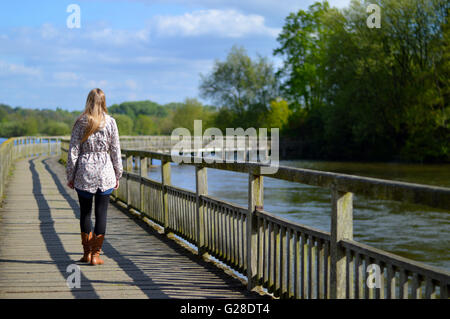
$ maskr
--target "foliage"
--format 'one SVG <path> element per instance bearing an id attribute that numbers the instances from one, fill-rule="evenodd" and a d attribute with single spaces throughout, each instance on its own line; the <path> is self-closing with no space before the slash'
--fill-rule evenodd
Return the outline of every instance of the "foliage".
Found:
<path id="1" fill-rule="evenodd" d="M 222 119 L 226 112 L 234 114 L 230 118 L 231 122 L 225 123 L 231 127 L 262 127 L 264 120 L 264 114 L 269 110 L 270 102 L 278 97 L 279 87 L 274 68 L 272 64 L 264 57 L 259 57 L 254 61 L 248 56 L 244 48 L 233 46 L 225 61 L 216 61 L 211 73 L 207 75 L 201 75 L 200 93 L 202 97 L 211 99 L 221 107 L 230 110 L 222 112 Z"/>
<path id="2" fill-rule="evenodd" d="M 173 129 L 177 127 L 185 127 L 193 131 L 193 123 L 194 119 L 203 120 L 203 127 L 205 128 L 212 125 L 217 112 L 215 107 L 203 104 L 196 99 L 188 98 L 183 102 L 171 103 L 164 105 L 160 105 L 154 102 L 148 101 L 126 102 L 119 104 L 115 104 L 108 108 L 108 113 L 115 118 L 119 131 L 120 135 L 157 135 L 161 134 L 170 135 Z M 53 136 L 70 135 L 73 124 L 81 112 L 77 111 L 70 112 L 59 108 L 55 110 L 47 110 L 27 109 L 19 107 L 14 108 L 4 104 L 0 104 L 0 137 L 6 137 L 32 135 L 48 135 Z"/>
<path id="3" fill-rule="evenodd" d="M 286 99 L 296 108 L 303 109 L 306 114 L 295 123 L 289 120 L 289 133 L 300 137 L 306 142 L 309 156 L 317 158 L 384 160 L 400 159 L 418 161 L 449 161 L 450 122 L 449 117 L 449 29 L 448 16 L 450 4 L 442 0 L 396 0 L 358 1 L 354 0 L 349 7 L 342 10 L 331 8 L 326 2 L 313 4 L 308 10 L 290 14 L 278 39 L 280 46 L 273 52 L 284 58 L 284 65 L 278 73 L 282 81 L 282 91 Z M 369 29 L 366 24 L 367 15 L 366 8 L 370 2 L 381 6 L 381 28 Z"/>
<path id="4" fill-rule="evenodd" d="M 157 125 L 156 126 L 156 121 L 153 117 L 141 114 L 140 113 L 137 117 L 135 127 L 135 132 L 139 135 L 157 135 L 159 131 Z"/>
<path id="5" fill-rule="evenodd" d="M 290 116 L 292 112 L 289 108 L 288 102 L 280 98 L 270 102 L 270 108 L 265 118 L 266 126 L 269 128 L 277 128 L 281 129 L 285 128 L 288 122 Z"/>
<path id="6" fill-rule="evenodd" d="M 111 116 L 115 119 L 119 132 L 120 135 L 132 135 L 133 131 L 133 121 L 128 115 L 122 114 L 111 114 Z"/>
<path id="7" fill-rule="evenodd" d="M 159 117 L 164 117 L 168 115 L 168 110 L 163 106 L 155 102 L 147 100 L 145 101 L 140 101 L 124 102 L 120 104 L 115 104 L 109 107 L 109 112 L 116 114 L 122 114 L 126 115 L 135 121 L 139 115 L 143 115 Z"/>

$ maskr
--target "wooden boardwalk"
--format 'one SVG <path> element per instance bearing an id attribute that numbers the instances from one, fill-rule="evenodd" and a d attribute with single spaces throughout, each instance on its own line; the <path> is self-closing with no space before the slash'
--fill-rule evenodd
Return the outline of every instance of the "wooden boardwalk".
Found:
<path id="1" fill-rule="evenodd" d="M 76 193 L 65 185 L 65 168 L 57 162 L 58 157 L 35 157 L 16 161 L 14 173 L 7 187 L 5 202 L 0 209 L 0 298 L 213 298 L 262 298 L 259 294 L 247 291 L 243 284 L 212 264 L 196 256 L 170 239 L 140 221 L 133 220 L 111 203 L 108 212 L 107 232 L 103 250 L 104 265 L 96 267 L 77 262 L 82 253 L 79 225 L 79 209 Z M 79 265 L 81 272 L 81 288 L 68 288 L 66 280 L 72 273 L 67 271 L 67 267 L 72 264 Z"/>

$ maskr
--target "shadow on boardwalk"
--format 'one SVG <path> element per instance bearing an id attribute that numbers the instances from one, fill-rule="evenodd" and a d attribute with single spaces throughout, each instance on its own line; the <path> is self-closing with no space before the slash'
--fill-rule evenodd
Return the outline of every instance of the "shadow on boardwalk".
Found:
<path id="1" fill-rule="evenodd" d="M 6 205 L 0 210 L 0 298 L 261 298 L 258 294 L 247 291 L 240 281 L 229 276 L 222 271 L 186 250 L 141 222 L 132 220 L 113 205 L 109 206 L 106 238 L 103 248 L 104 265 L 96 267 L 76 262 L 82 255 L 81 241 L 79 231 L 79 209 L 76 193 L 65 185 L 64 167 L 58 163 L 56 157 L 49 158 L 34 158 L 17 162 L 15 175 L 8 188 Z M 79 264 L 81 288 L 69 288 L 66 281 L 70 274 L 66 268 L 73 263 Z"/>

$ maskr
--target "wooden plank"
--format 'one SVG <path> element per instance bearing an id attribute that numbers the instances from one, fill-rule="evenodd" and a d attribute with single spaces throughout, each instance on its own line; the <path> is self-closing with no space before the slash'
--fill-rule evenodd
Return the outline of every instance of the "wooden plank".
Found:
<path id="1" fill-rule="evenodd" d="M 389 299 L 396 299 L 396 280 L 395 275 L 394 268 L 392 264 L 388 264 L 387 266 L 387 270 L 386 287 L 387 287 L 386 294 L 386 298 Z"/>
<path id="2" fill-rule="evenodd" d="M 171 185 L 171 175 L 170 162 L 164 161 L 161 164 L 161 174 L 163 189 L 163 205 L 164 223 L 164 227 L 167 233 L 168 230 L 169 222 L 168 194 L 167 187 L 167 185 Z"/>
<path id="3" fill-rule="evenodd" d="M 346 272 L 345 251 L 339 246 L 339 242 L 344 239 L 353 239 L 353 194 L 351 193 L 339 191 L 333 187 L 332 192 L 331 234 L 330 250 L 331 256 L 331 272 L 330 276 L 331 288 L 331 298 L 336 299 L 346 298 Z"/>
<path id="4" fill-rule="evenodd" d="M 294 259 L 295 257 L 294 263 L 294 267 L 295 271 L 294 276 L 294 298 L 296 299 L 300 299 L 302 286 L 301 283 L 301 268 L 302 258 L 300 253 L 301 249 L 301 245 L 300 236 L 299 232 L 295 232 L 294 235 L 294 253 L 295 251 Z"/>
<path id="5" fill-rule="evenodd" d="M 256 286 L 257 266 L 257 242 L 258 238 L 257 215 L 254 214 L 255 210 L 261 210 L 263 206 L 263 177 L 249 173 L 248 178 L 248 214 L 246 222 L 246 233 L 247 245 L 246 249 L 247 271 L 248 289 L 251 290 Z"/>

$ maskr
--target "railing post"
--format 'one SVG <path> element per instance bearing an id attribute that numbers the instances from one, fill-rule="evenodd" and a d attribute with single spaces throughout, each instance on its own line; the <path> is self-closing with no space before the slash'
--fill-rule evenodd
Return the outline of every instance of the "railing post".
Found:
<path id="1" fill-rule="evenodd" d="M 144 206 L 145 208 L 145 200 L 144 189 L 143 178 L 146 177 L 147 177 L 147 158 L 145 157 L 140 157 L 139 159 L 140 163 L 139 168 L 140 166 L 140 178 L 141 176 L 140 183 L 140 211 L 143 213 L 145 213 Z"/>
<path id="2" fill-rule="evenodd" d="M 25 156 L 23 157 L 28 157 L 29 155 L 29 139 L 27 136 L 24 140 L 25 144 Z"/>
<path id="3" fill-rule="evenodd" d="M 204 223 L 205 213 L 204 206 L 201 201 L 200 198 L 201 195 L 207 195 L 208 193 L 207 172 L 207 168 L 197 165 L 195 166 L 196 180 L 196 211 L 197 217 L 196 221 L 197 235 L 197 239 L 198 255 L 203 256 L 205 253 L 205 240 Z"/>
<path id="4" fill-rule="evenodd" d="M 169 233 L 169 219 L 168 198 L 168 192 L 166 187 L 167 185 L 171 185 L 171 176 L 170 161 L 167 161 L 163 159 L 161 159 L 161 171 L 162 183 L 163 199 L 163 203 L 164 225 L 164 231 L 166 234 Z"/>
<path id="5" fill-rule="evenodd" d="M 333 299 L 342 299 L 346 298 L 346 256 L 344 251 L 339 246 L 339 241 L 343 239 L 353 239 L 353 193 L 349 192 L 342 192 L 333 187 L 332 190 L 332 202 L 331 223 L 330 260 L 331 258 L 330 273 L 330 297 Z"/>
<path id="6" fill-rule="evenodd" d="M 57 138 L 56 140 L 57 144 L 57 149 L 58 151 L 57 153 L 60 157 L 62 153 L 61 147 L 62 149 L 62 142 L 61 138 Z"/>
<path id="7" fill-rule="evenodd" d="M 131 155 L 127 155 L 126 153 L 126 162 L 125 169 L 127 173 L 125 185 L 126 187 L 125 197 L 126 195 L 125 202 L 126 203 L 128 210 L 130 207 L 130 197 L 131 199 L 130 192 L 131 188 L 129 186 L 129 174 L 132 170 L 133 160 L 133 156 Z"/>
<path id="8" fill-rule="evenodd" d="M 247 289 L 252 290 L 256 285 L 257 263 L 257 237 L 258 233 L 256 216 L 254 211 L 263 209 L 263 176 L 254 174 L 253 172 L 249 172 L 248 191 L 248 205 L 247 228 L 247 278 L 248 280 Z"/>

